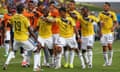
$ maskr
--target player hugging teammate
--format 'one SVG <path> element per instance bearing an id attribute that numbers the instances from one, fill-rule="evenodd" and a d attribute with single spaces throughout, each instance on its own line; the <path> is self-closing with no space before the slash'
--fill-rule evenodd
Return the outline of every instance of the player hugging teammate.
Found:
<path id="1" fill-rule="evenodd" d="M 47 5 L 42 2 L 37 2 L 39 3 L 34 2 L 34 0 L 30 0 L 25 4 L 20 3 L 16 5 L 15 9 L 12 12 L 16 10 L 9 18 L 7 24 L 7 30 L 5 27 L 5 32 L 7 33 L 9 32 L 9 35 L 6 34 L 6 37 L 9 36 L 9 40 L 5 40 L 6 48 L 8 48 L 8 44 L 12 49 L 9 53 L 8 49 L 6 53 L 8 55 L 5 63 L 3 67 L 4 70 L 6 70 L 9 63 L 12 58 L 15 58 L 15 54 L 18 49 L 18 48 L 22 48 L 22 55 L 23 57 L 22 66 L 27 67 L 31 66 L 30 65 L 30 61 L 32 53 L 33 51 L 34 57 L 34 62 L 33 71 L 40 71 L 42 66 L 41 65 L 41 59 L 43 55 L 40 54 L 44 53 L 44 60 L 43 65 L 57 69 L 61 68 L 62 64 L 62 56 L 64 56 L 65 60 L 64 68 L 74 68 L 74 61 L 75 53 L 76 53 L 81 62 L 81 66 L 83 70 L 87 67 L 90 68 L 94 67 L 92 62 L 93 58 L 93 51 L 92 51 L 94 43 L 94 27 L 93 23 L 96 22 L 100 28 L 100 32 L 101 41 L 103 48 L 103 54 L 105 61 L 105 62 L 104 66 L 108 66 L 112 65 L 113 49 L 112 51 L 113 36 L 113 32 L 114 30 L 117 26 L 117 21 L 116 16 L 114 12 L 110 11 L 110 3 L 105 2 L 104 7 L 104 11 L 99 12 L 98 19 L 97 17 L 90 14 L 90 10 L 86 7 L 82 7 L 80 12 L 77 11 L 75 6 L 75 2 L 73 1 L 68 1 L 70 2 L 66 5 L 59 5 L 59 1 L 58 3 L 53 1 L 51 2 Z M 108 56 L 107 47 L 109 50 L 110 58 L 108 58 Z M 5 18 L 4 21 L 6 20 Z M 8 29 L 9 26 L 9 30 Z"/>

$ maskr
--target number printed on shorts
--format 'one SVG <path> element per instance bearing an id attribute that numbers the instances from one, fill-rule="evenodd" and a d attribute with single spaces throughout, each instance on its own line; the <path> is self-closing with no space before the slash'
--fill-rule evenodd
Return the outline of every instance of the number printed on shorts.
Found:
<path id="1" fill-rule="evenodd" d="M 19 21 L 14 21 L 15 25 L 15 31 L 21 31 L 21 22 Z"/>

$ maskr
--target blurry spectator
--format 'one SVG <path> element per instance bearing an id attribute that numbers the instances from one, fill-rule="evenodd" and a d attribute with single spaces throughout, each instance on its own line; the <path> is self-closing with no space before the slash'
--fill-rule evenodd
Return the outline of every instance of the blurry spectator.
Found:
<path id="1" fill-rule="evenodd" d="M 117 39 L 119 39 L 120 41 L 120 23 L 117 30 Z"/>
<path id="2" fill-rule="evenodd" d="M 2 13 L 2 15 L 6 13 L 7 13 L 7 11 L 6 6 L 5 6 L 2 4 L 0 4 L 0 16 Z"/>
<path id="3" fill-rule="evenodd" d="M 0 47 L 4 46 L 3 45 L 3 35 L 4 37 L 3 30 L 3 24 L 2 23 L 3 15 L 0 15 Z"/>

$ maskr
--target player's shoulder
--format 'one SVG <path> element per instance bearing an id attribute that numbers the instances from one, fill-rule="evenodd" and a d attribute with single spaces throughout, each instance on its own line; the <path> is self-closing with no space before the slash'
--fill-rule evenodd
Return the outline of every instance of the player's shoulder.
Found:
<path id="1" fill-rule="evenodd" d="M 4 19 L 10 19 L 8 18 L 13 17 L 11 16 L 6 13 L 5 15 L 4 13 Z"/>
<path id="2" fill-rule="evenodd" d="M 100 10 L 99 15 L 101 15 L 105 12 L 103 11 L 101 11 Z"/>
<path id="3" fill-rule="evenodd" d="M 97 19 L 97 17 L 93 15 L 90 15 L 87 17 L 95 19 L 96 17 Z"/>
<path id="4" fill-rule="evenodd" d="M 110 14 L 117 14 L 113 11 L 109 11 Z"/>
<path id="5" fill-rule="evenodd" d="M 80 13 L 76 10 L 72 11 L 77 14 L 78 14 Z"/>
<path id="6" fill-rule="evenodd" d="M 69 20 L 75 20 L 70 16 L 65 17 Z"/>

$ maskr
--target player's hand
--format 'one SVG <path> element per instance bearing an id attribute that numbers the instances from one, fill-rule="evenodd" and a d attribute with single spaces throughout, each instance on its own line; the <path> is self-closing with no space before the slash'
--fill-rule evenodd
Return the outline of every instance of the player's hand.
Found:
<path id="1" fill-rule="evenodd" d="M 42 47 L 40 43 L 37 41 L 37 49 L 38 50 L 34 51 L 39 53 Z"/>
<path id="2" fill-rule="evenodd" d="M 114 31 L 114 27 L 112 27 L 111 30 L 112 33 Z"/>
<path id="3" fill-rule="evenodd" d="M 80 37 L 78 37 L 77 42 L 80 43 L 82 42 Z"/>

